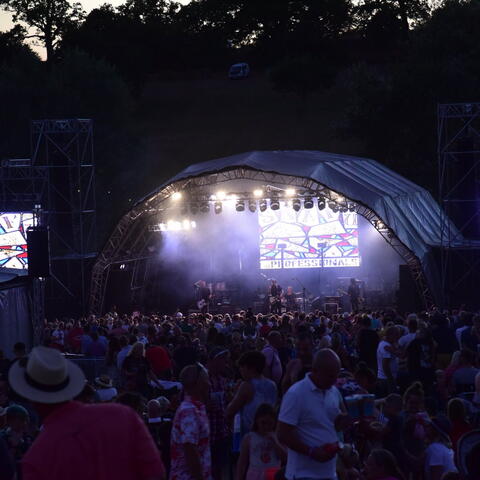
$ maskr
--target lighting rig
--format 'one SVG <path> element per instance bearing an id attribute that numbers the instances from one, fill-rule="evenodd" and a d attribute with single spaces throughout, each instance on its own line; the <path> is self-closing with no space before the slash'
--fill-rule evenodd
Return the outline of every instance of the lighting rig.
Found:
<path id="1" fill-rule="evenodd" d="M 233 207 L 235 211 L 241 213 L 247 211 L 254 213 L 258 210 L 263 213 L 269 208 L 273 211 L 278 211 L 282 203 L 297 212 L 303 209 L 313 209 L 324 210 L 327 206 L 335 213 L 355 212 L 358 208 L 355 203 L 347 200 L 335 192 L 326 189 L 316 192 L 308 190 L 297 190 L 290 187 L 284 188 L 268 185 L 249 192 L 228 192 L 220 190 L 213 194 L 202 192 L 197 193 L 190 191 L 181 192 L 177 190 L 170 195 L 171 203 L 168 207 L 178 206 L 178 212 L 182 220 L 171 220 L 148 227 L 150 231 L 188 231 L 196 228 L 196 223 L 188 218 L 188 214 L 195 216 L 199 214 L 208 214 L 212 209 L 217 216 L 224 211 L 226 206 Z"/>

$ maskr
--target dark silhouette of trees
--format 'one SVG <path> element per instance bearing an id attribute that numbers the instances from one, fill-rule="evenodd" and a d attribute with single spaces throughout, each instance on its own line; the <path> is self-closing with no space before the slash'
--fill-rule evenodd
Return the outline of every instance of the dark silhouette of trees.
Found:
<path id="1" fill-rule="evenodd" d="M 34 38 L 39 40 L 46 49 L 47 58 L 47 62 L 51 62 L 54 56 L 55 50 L 65 32 L 81 21 L 85 15 L 80 3 L 71 3 L 66 0 L 1 0 L 0 3 L 6 10 L 12 12 L 14 21 L 33 29 L 34 33 L 26 35 L 25 38 Z"/>

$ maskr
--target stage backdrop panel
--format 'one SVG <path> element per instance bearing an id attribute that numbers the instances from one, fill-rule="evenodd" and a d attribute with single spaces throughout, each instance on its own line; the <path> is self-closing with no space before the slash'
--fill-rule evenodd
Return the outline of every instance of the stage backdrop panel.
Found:
<path id="1" fill-rule="evenodd" d="M 284 268 L 289 269 L 333 267 L 359 267 L 361 262 L 358 239 L 358 221 L 356 212 L 333 212 L 328 206 L 320 211 L 315 204 L 314 208 L 296 211 L 292 208 L 283 207 L 274 211 L 270 209 L 258 213 L 260 232 L 260 269 L 277 269 Z"/>

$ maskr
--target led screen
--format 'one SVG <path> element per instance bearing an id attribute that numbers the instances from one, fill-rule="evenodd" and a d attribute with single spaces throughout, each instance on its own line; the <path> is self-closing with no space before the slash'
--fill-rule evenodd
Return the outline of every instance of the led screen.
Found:
<path id="1" fill-rule="evenodd" d="M 357 214 L 353 212 L 334 212 L 328 207 L 320 211 L 316 208 L 308 209 L 302 209 L 297 212 L 292 208 L 287 206 L 282 206 L 279 210 L 273 211 L 269 209 L 263 212 L 258 212 L 260 232 L 260 269 L 343 267 L 359 267 L 361 261 L 358 244 L 358 233 Z"/>
<path id="2" fill-rule="evenodd" d="M 27 228 L 33 225 L 33 214 L 31 213 L 0 213 L 0 268 L 22 270 L 28 270 L 28 265 L 27 241 L 26 232 Z"/>

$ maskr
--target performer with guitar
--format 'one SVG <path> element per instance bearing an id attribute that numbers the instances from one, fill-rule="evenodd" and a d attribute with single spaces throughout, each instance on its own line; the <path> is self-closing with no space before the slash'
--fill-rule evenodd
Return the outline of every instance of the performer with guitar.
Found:
<path id="1" fill-rule="evenodd" d="M 199 280 L 194 284 L 195 292 L 195 298 L 197 307 L 203 314 L 208 313 L 208 311 L 210 300 L 212 294 L 205 281 L 203 280 Z"/>
<path id="2" fill-rule="evenodd" d="M 282 286 L 278 285 L 276 279 L 271 279 L 271 284 L 269 288 L 270 312 L 273 313 L 281 314 L 281 309 L 282 305 L 281 301 L 282 295 Z"/>

